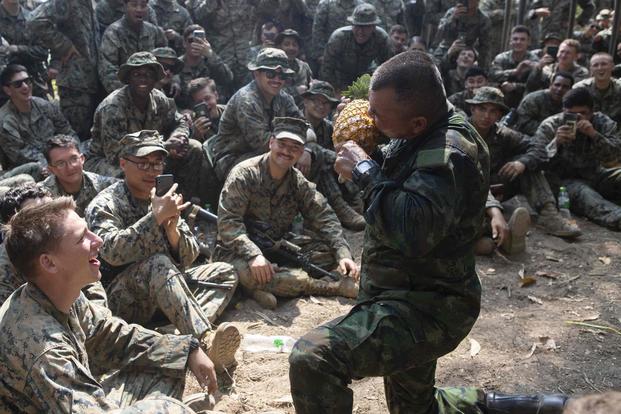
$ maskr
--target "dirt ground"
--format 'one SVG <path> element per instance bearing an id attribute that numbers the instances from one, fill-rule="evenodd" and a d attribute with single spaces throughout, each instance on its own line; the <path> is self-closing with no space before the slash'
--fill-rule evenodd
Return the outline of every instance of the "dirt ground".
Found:
<path id="1" fill-rule="evenodd" d="M 482 311 L 474 329 L 456 350 L 438 361 L 437 384 L 481 387 L 487 390 L 499 390 L 509 392 L 559 392 L 579 395 L 621 388 L 621 234 L 609 231 L 584 220 L 577 220 L 584 233 L 576 242 L 570 243 L 558 238 L 546 235 L 534 227 L 529 233 L 527 252 L 509 259 L 498 254 L 478 258 L 477 267 L 483 286 Z M 231 391 L 224 396 L 216 408 L 225 413 L 293 413 L 289 387 L 287 353 L 252 353 L 239 350 L 238 354 L 239 366 L 233 376 L 235 382 Z M 263 310 L 254 300 L 242 299 L 224 314 L 223 320 L 236 322 L 244 334 L 263 335 L 286 335 L 297 338 L 310 329 L 347 312 L 354 302 L 342 298 L 306 297 L 292 300 L 280 300 L 276 311 Z M 382 378 L 369 378 L 354 382 L 354 413 L 387 413 Z M 362 234 L 347 233 L 359 262 Z M 186 395 L 200 390 L 196 382 L 189 374 Z M 571 324 L 567 321 L 575 321 L 593 326 Z"/>

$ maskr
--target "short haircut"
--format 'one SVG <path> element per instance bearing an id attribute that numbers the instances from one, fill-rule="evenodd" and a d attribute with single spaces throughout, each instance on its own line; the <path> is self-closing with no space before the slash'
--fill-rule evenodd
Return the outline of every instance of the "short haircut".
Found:
<path id="1" fill-rule="evenodd" d="M 44 153 L 45 158 L 48 163 L 50 162 L 50 154 L 51 150 L 58 148 L 73 148 L 80 151 L 79 147 L 79 143 L 77 139 L 71 136 L 59 134 L 47 140 Z"/>
<path id="2" fill-rule="evenodd" d="M 575 39 L 564 39 L 559 46 L 566 45 L 572 47 L 573 47 L 577 54 L 580 51 L 581 45 L 579 41 Z"/>
<path id="3" fill-rule="evenodd" d="M 14 215 L 8 224 L 4 226 L 5 242 L 8 257 L 18 273 L 28 280 L 34 279 L 36 275 L 37 262 L 40 255 L 54 250 L 62 240 L 64 231 L 63 223 L 68 211 L 75 210 L 75 201 L 70 197 L 60 197 L 43 204 L 25 208 Z"/>
<path id="4" fill-rule="evenodd" d="M 590 57 L 589 63 L 593 58 L 598 57 L 604 57 L 608 58 L 614 65 L 614 60 L 612 56 L 608 53 L 604 52 L 598 52 L 594 54 Z"/>
<path id="5" fill-rule="evenodd" d="M 389 32 L 391 36 L 393 33 L 406 34 L 407 36 L 407 31 L 405 27 L 399 24 L 392 25 Z"/>
<path id="6" fill-rule="evenodd" d="M 27 72 L 26 67 L 18 64 L 10 64 L 5 67 L 0 74 L 0 84 L 3 86 L 8 86 L 12 79 L 15 74 L 22 72 Z"/>
<path id="7" fill-rule="evenodd" d="M 553 74 L 553 75 L 551 79 L 552 84 L 558 76 L 562 77 L 566 79 L 570 80 L 570 85 L 571 87 L 575 83 L 575 79 L 571 73 L 566 71 L 558 71 Z"/>
<path id="8" fill-rule="evenodd" d="M 478 51 L 472 46 L 468 46 L 468 45 L 461 49 L 457 54 L 455 58 L 456 60 L 459 56 L 459 54 L 460 54 L 464 51 L 472 51 L 474 55 L 475 59 L 475 61 L 478 60 Z"/>
<path id="9" fill-rule="evenodd" d="M 531 37 L 531 33 L 528 27 L 527 27 L 523 25 L 515 25 L 511 31 L 511 34 L 518 33 L 525 33 L 530 37 Z"/>
<path id="10" fill-rule="evenodd" d="M 217 93 L 217 89 L 215 81 L 213 79 L 206 77 L 198 78 L 191 80 L 188 84 L 188 94 L 191 96 L 206 87 L 208 87 L 213 93 Z"/>
<path id="11" fill-rule="evenodd" d="M 489 79 L 487 72 L 483 69 L 477 66 L 473 66 L 466 70 L 464 77 L 464 80 L 470 77 L 482 76 L 486 79 Z"/>
<path id="12" fill-rule="evenodd" d="M 186 40 L 192 35 L 195 30 L 203 30 L 205 29 L 201 26 L 197 24 L 191 24 L 184 29 L 183 34 L 183 39 Z"/>
<path id="13" fill-rule="evenodd" d="M 578 106 L 586 106 L 593 110 L 593 98 L 590 91 L 587 88 L 581 87 L 572 89 L 565 94 L 562 101 L 563 108 L 567 109 L 572 108 Z"/>
<path id="14" fill-rule="evenodd" d="M 427 50 L 427 45 L 423 37 L 421 36 L 413 36 L 409 39 L 408 46 L 409 46 L 413 44 L 422 44 Z"/>
<path id="15" fill-rule="evenodd" d="M 424 52 L 414 50 L 401 53 L 393 57 L 381 65 L 375 72 L 372 77 L 370 89 L 376 91 L 386 88 L 393 88 L 398 101 L 404 103 L 403 108 L 413 108 L 416 115 L 426 117 L 429 126 L 448 111 L 448 105 L 441 75 L 431 56 Z"/>
<path id="16" fill-rule="evenodd" d="M 0 199 L 0 215 L 3 223 L 8 223 L 11 218 L 20 210 L 23 203 L 28 200 L 46 197 L 51 197 L 51 193 L 46 188 L 33 183 L 26 183 L 10 189 Z"/>

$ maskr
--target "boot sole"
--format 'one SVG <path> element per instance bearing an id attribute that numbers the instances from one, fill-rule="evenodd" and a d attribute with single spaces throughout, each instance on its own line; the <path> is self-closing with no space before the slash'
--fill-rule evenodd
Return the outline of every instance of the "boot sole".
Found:
<path id="1" fill-rule="evenodd" d="M 217 372 L 220 372 L 237 365 L 235 354 L 241 343 L 241 335 L 236 327 L 228 323 L 223 323 L 216 331 L 210 348 L 207 354 L 214 364 Z"/>

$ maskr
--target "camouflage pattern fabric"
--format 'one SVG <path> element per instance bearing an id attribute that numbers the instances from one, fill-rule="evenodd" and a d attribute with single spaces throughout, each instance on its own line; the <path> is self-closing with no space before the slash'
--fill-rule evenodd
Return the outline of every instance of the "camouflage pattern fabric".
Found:
<path id="1" fill-rule="evenodd" d="M 466 99 L 470 99 L 474 96 L 467 89 L 462 91 L 458 92 L 451 95 L 447 98 L 450 103 L 458 110 L 469 116 L 471 115 L 470 106 L 466 101 Z"/>
<path id="2" fill-rule="evenodd" d="M 213 139 L 212 154 L 214 161 L 214 167 L 219 180 L 224 181 L 232 167 L 242 161 L 268 151 L 268 144 L 272 126 L 273 117 L 292 117 L 303 118 L 302 114 L 296 105 L 292 97 L 283 91 L 273 98 L 271 105 L 266 103 L 259 91 L 256 82 L 252 81 L 233 95 L 229 101 L 221 118 L 218 133 Z"/>
<path id="3" fill-rule="evenodd" d="M 137 33 L 129 27 L 125 16 L 109 26 L 102 37 L 99 53 L 99 63 L 98 70 L 100 79 L 106 92 L 110 93 L 119 88 L 124 86 L 117 76 L 120 66 L 125 63 L 132 54 L 142 51 L 150 51 L 158 47 L 163 47 L 168 45 L 167 41 L 163 32 L 160 28 L 148 22 L 143 22 L 140 33 Z"/>
<path id="4" fill-rule="evenodd" d="M 362 0 L 321 0 L 317 6 L 312 29 L 311 57 L 316 59 L 323 57 L 325 48 L 332 33 L 342 27 L 350 25 L 346 18 L 353 14 L 355 7 L 365 2 Z"/>
<path id="5" fill-rule="evenodd" d="M 541 18 L 541 25 L 540 40 L 550 33 L 567 33 L 569 21 L 569 15 L 571 2 L 568 0 L 534 0 L 529 6 L 528 18 L 533 19 L 539 19 L 534 15 L 534 11 L 539 8 L 548 8 L 550 11 L 550 16 Z M 592 0 L 578 0 L 577 3 L 580 7 L 582 11 L 576 18 L 576 23 L 581 26 L 587 25 L 595 10 L 595 6 Z"/>
<path id="6" fill-rule="evenodd" d="M 560 181 L 566 187 L 570 198 L 570 206 L 572 211 L 588 218 L 598 224 L 617 231 L 621 230 L 621 194 L 620 188 L 621 184 L 621 168 L 611 168 L 600 171 L 596 178 L 589 182 L 582 180 L 575 180 L 569 179 Z"/>
<path id="7" fill-rule="evenodd" d="M 453 350 L 471 329 L 479 314 L 481 289 L 476 273 L 472 247 L 479 234 L 489 187 L 489 157 L 485 143 L 463 117 L 455 114 L 440 121 L 437 128 L 414 140 L 391 140 L 383 152 L 380 169 L 359 181 L 366 207 L 375 206 L 365 212 L 367 227 L 363 249 L 360 291 L 356 305 L 348 314 L 310 332 L 297 342 L 289 358 L 291 390 L 296 411 L 301 414 L 352 412 L 352 392 L 347 386 L 352 380 L 370 376 L 383 376 L 389 410 L 394 413 L 483 413 L 476 405 L 484 395 L 478 389 L 435 389 L 434 381 L 436 359 Z"/>
<path id="8" fill-rule="evenodd" d="M 505 17 L 505 0 L 482 0 L 479 2 L 481 11 L 489 17 L 491 22 L 490 43 L 490 52 L 489 56 L 495 56 L 506 50 L 506 45 L 501 45 L 502 37 L 502 30 Z M 513 23 L 517 15 L 517 11 L 519 7 L 519 2 L 513 3 L 513 8 L 511 12 L 511 19 Z"/>
<path id="9" fill-rule="evenodd" d="M 96 2 L 95 11 L 95 15 L 98 26 L 98 31 L 101 38 L 105 31 L 110 25 L 123 17 L 125 13 L 125 3 L 121 0 L 100 0 Z M 147 4 L 148 10 L 145 20 L 154 25 L 158 25 L 157 16 L 152 4 Z"/>
<path id="10" fill-rule="evenodd" d="M 190 66 L 186 61 L 184 54 L 179 58 L 184 62 L 184 66 L 179 75 L 181 83 L 181 95 L 178 100 L 182 108 L 192 108 L 193 104 L 191 97 L 188 93 L 188 84 L 191 80 L 203 77 L 207 77 L 213 79 L 216 83 L 218 91 L 223 93 L 222 97 L 226 97 L 226 93 L 230 89 L 233 78 L 233 72 L 214 51 L 211 56 L 204 58 L 198 65 Z"/>
<path id="11" fill-rule="evenodd" d="M 95 113 L 92 134 L 92 141 L 85 169 L 107 176 L 120 176 L 119 155 L 122 150 L 119 146 L 119 142 L 126 134 L 143 130 L 156 130 L 166 137 L 170 134 L 179 133 L 185 136 L 189 136 L 189 125 L 188 120 L 177 112 L 175 103 L 164 95 L 160 90 L 153 89 L 150 94 L 150 100 L 146 112 L 143 112 L 134 105 L 127 85 L 120 89 L 113 92 L 101 102 Z"/>
<path id="12" fill-rule="evenodd" d="M 547 118 L 562 111 L 562 104 L 560 101 L 556 102 L 551 99 L 549 91 L 547 89 L 528 93 L 520 103 L 517 109 L 518 119 L 513 129 L 528 135 L 534 135 L 542 121 Z"/>
<path id="13" fill-rule="evenodd" d="M 593 78 L 589 78 L 574 84 L 573 88 L 584 87 L 588 89 L 593 97 L 594 107 L 594 111 L 598 111 L 603 113 L 618 123 L 621 122 L 621 81 L 615 78 L 611 78 L 609 87 L 603 91 L 597 88 Z"/>
<path id="14" fill-rule="evenodd" d="M 192 269 L 188 269 L 198 255 L 198 244 L 184 220 L 180 219 L 178 225 L 180 236 L 178 252 L 171 252 L 166 236 L 162 228 L 158 226 L 150 209 L 150 201 L 134 199 L 124 182 L 119 182 L 102 191 L 87 208 L 86 217 L 90 229 L 104 240 L 99 256 L 112 267 L 121 270 L 112 280 L 108 288 L 111 311 L 127 320 L 145 324 L 151 319 L 157 309 L 161 309 L 180 332 L 198 337 L 211 328 L 210 322 L 219 315 L 229 302 L 235 289 L 204 292 L 206 288 L 196 286 L 197 297 L 193 295 L 186 283 L 184 271 L 191 275 L 196 273 L 204 278 L 216 279 L 235 287 L 237 279 L 231 266 L 223 263 L 215 263 Z M 104 279 L 107 283 L 111 277 L 104 274 Z"/>
<path id="15" fill-rule="evenodd" d="M 3 169 L 10 169 L 25 163 L 36 161 L 43 166 L 47 165 L 44 155 L 46 141 L 57 134 L 76 135 L 56 104 L 37 97 L 31 97 L 31 113 L 20 113 L 10 100 L 0 110 L 0 143 L 6 163 L 3 163 Z"/>
<path id="16" fill-rule="evenodd" d="M 549 86 L 553 75 L 559 70 L 557 62 L 549 65 L 544 66 L 542 70 L 538 67 L 531 69 L 530 73 L 526 82 L 526 92 L 530 92 L 542 89 L 547 89 Z M 568 71 L 573 77 L 576 83 L 589 77 L 589 71 L 586 67 L 576 64 L 575 63 L 573 69 Z"/>
<path id="17" fill-rule="evenodd" d="M 190 342 L 190 336 L 161 335 L 137 325 L 129 325 L 122 320 L 111 316 L 109 310 L 90 302 L 81 294 L 74 303 L 69 314 L 61 313 L 35 285 L 27 284 L 16 291 L 0 310 L 0 397 L 10 407 L 26 412 L 49 412 L 60 413 L 83 412 L 103 413 L 113 410 L 120 413 L 192 413 L 176 399 L 182 395 Z M 99 372 L 113 374 L 100 382 Z M 126 386 L 121 377 L 132 380 Z M 120 368 L 120 373 L 113 373 Z"/>
<path id="18" fill-rule="evenodd" d="M 98 104 L 101 100 L 99 94 L 88 94 L 80 90 L 58 86 L 58 92 L 60 99 L 60 108 L 64 116 L 76 132 L 79 138 L 83 141 L 91 138 L 91 128 L 93 124 L 93 116 Z"/>
<path id="19" fill-rule="evenodd" d="M 188 10 L 182 6 L 175 0 L 157 0 L 150 4 L 155 12 L 157 19 L 157 25 L 164 30 L 170 29 L 175 32 L 173 39 L 168 39 L 168 46 L 172 48 L 179 54 L 183 53 L 183 39 L 182 34 L 187 27 L 193 24 L 193 21 Z"/>
<path id="20" fill-rule="evenodd" d="M 446 94 L 450 96 L 456 93 L 463 91 L 465 87 L 465 71 L 461 72 L 456 68 L 448 71 L 444 77 L 443 77 Z"/>
<path id="21" fill-rule="evenodd" d="M 330 37 L 324 51 L 324 58 L 321 70 L 321 79 L 331 83 L 336 91 L 343 90 L 361 75 L 367 73 L 372 73 L 374 69 L 394 55 L 388 35 L 383 29 L 376 27 L 372 36 L 363 46 L 356 43 L 351 26 L 346 26 L 335 31 Z"/>
<path id="22" fill-rule="evenodd" d="M 39 184 L 48 189 L 53 197 L 62 196 L 70 196 L 76 201 L 76 213 L 83 217 L 85 213 L 85 209 L 95 196 L 104 189 L 120 180 L 116 178 L 105 176 L 90 172 L 84 170 L 83 174 L 82 185 L 79 191 L 74 194 L 69 194 L 62 188 L 55 175 L 51 175 Z"/>
<path id="23" fill-rule="evenodd" d="M 523 59 L 518 61 L 514 59 L 512 50 L 510 50 L 496 55 L 490 67 L 490 76 L 492 81 L 500 85 L 504 82 L 509 82 L 515 84 L 515 88 L 512 92 L 505 93 L 505 103 L 510 107 L 517 107 L 523 97 L 526 86 L 526 81 L 530 71 L 524 71 L 520 76 L 516 76 L 514 71 L 522 61 L 539 62 L 539 57 L 533 52 L 528 50 Z"/>
<path id="24" fill-rule="evenodd" d="M 445 55 L 454 41 L 462 37 L 467 46 L 474 46 L 478 52 L 478 61 L 480 66 L 486 68 L 489 63 L 490 53 L 491 21 L 479 8 L 473 16 L 461 16 L 458 20 L 452 21 L 455 8 L 450 8 L 440 21 L 436 38 L 438 42 L 438 46 L 434 51 L 434 56 L 441 58 Z"/>
<path id="25" fill-rule="evenodd" d="M 295 98 L 296 103 L 300 103 L 302 99 L 296 87 L 303 86 L 309 87 L 310 83 L 313 78 L 313 73 L 308 63 L 297 58 L 293 61 L 289 61 L 290 69 L 296 72 L 291 78 L 287 80 L 284 91 Z"/>

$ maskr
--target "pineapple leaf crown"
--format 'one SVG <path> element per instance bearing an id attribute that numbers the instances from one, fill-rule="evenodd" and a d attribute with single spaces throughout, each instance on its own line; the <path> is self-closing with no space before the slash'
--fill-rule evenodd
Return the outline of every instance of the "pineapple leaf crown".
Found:
<path id="1" fill-rule="evenodd" d="M 343 93 L 344 96 L 351 99 L 361 99 L 368 100 L 371 77 L 372 76 L 368 74 L 364 74 L 354 81 Z"/>

